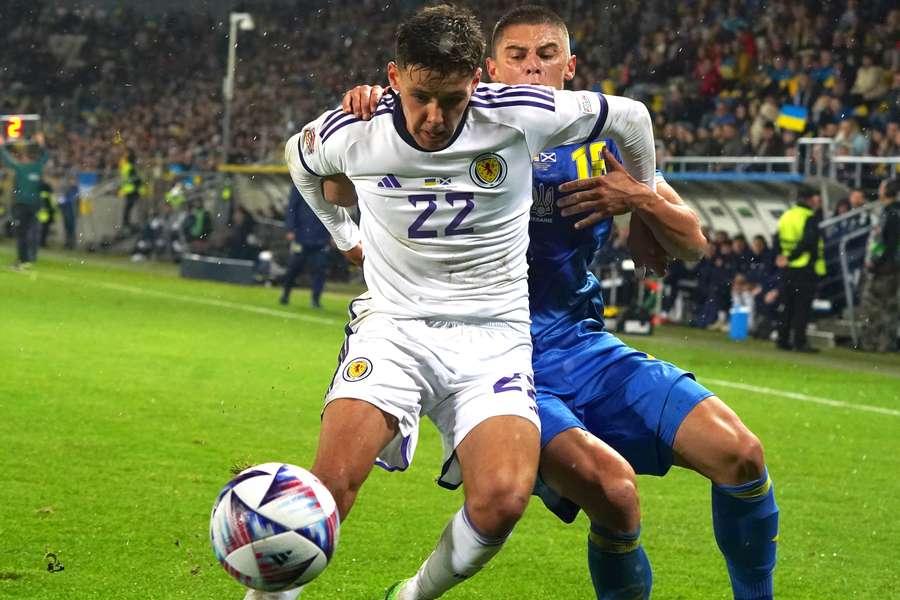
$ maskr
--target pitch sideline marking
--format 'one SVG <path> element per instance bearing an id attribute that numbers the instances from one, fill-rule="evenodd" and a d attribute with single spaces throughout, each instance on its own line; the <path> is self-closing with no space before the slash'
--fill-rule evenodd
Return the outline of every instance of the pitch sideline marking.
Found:
<path id="1" fill-rule="evenodd" d="M 774 395 L 831 407 L 849 409 L 886 415 L 900 417 L 900 410 L 863 404 L 856 404 L 794 392 L 790 392 L 724 380 L 708 378 L 700 378 L 702 383 L 709 383 L 713 385 L 733 388 L 756 393 Z"/>
<path id="2" fill-rule="evenodd" d="M 27 272 L 23 275 L 39 278 L 44 278 L 78 284 L 85 284 L 122 292 L 184 302 L 224 308 L 269 316 L 303 321 L 320 324 L 343 326 L 344 322 L 333 319 L 308 315 L 229 301 L 194 297 L 158 291 L 141 287 L 105 282 L 87 281 L 56 274 Z"/>
<path id="3" fill-rule="evenodd" d="M 139 287 L 103 282 L 86 281 L 59 275 L 43 273 L 38 274 L 33 272 L 23 274 L 73 283 L 87 284 L 123 292 L 156 297 L 166 299 L 244 311 L 257 314 L 331 325 L 345 325 L 342 321 L 233 302 L 220 300 L 199 298 L 157 291 Z M 826 406 L 900 417 L 900 410 L 863 404 L 856 404 L 794 392 L 790 392 L 713 378 L 701 378 L 703 382 L 707 382 L 715 386 L 728 387 L 756 393 L 772 395 Z"/>

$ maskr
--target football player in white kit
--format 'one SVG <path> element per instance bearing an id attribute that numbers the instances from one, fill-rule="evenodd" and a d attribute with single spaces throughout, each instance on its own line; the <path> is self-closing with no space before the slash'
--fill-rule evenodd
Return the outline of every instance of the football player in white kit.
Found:
<path id="1" fill-rule="evenodd" d="M 540 87 L 479 84 L 484 43 L 478 20 L 467 10 L 441 5 L 423 9 L 398 28 L 396 60 L 387 66 L 392 93 L 385 96 L 368 122 L 337 109 L 325 113 L 288 141 L 285 156 L 295 184 L 332 234 L 339 249 L 358 261 L 365 252 L 365 277 L 369 292 L 353 301 L 339 365 L 326 396 L 317 455 L 312 470 L 332 492 L 344 520 L 374 462 L 389 470 L 405 470 L 413 459 L 420 416 L 427 415 L 442 433 L 446 460 L 438 483 L 450 488 L 464 484 L 465 504 L 448 523 L 433 553 L 414 576 L 388 589 L 386 599 L 434 599 L 478 571 L 497 553 L 528 504 L 538 464 L 539 429 L 532 378 L 526 255 L 531 197 L 531 157 L 546 147 L 606 136 L 619 142 L 624 164 L 637 179 L 654 187 L 655 160 L 650 115 L 642 104 L 624 98 Z M 355 184 L 361 215 L 359 230 L 344 209 L 324 201 L 322 178 L 343 173 Z"/>

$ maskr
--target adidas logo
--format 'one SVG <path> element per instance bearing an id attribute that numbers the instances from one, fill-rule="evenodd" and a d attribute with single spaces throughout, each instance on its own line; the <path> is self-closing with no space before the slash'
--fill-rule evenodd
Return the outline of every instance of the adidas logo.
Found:
<path id="1" fill-rule="evenodd" d="M 392 174 L 388 174 L 379 181 L 377 187 L 381 188 L 385 188 L 392 189 L 401 188 L 401 185 L 397 178 Z"/>

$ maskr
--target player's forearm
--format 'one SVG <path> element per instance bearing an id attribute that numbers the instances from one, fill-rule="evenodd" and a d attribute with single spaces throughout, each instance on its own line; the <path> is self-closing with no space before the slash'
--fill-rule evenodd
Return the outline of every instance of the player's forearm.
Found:
<path id="1" fill-rule="evenodd" d="M 702 231 L 699 219 L 691 209 L 680 202 L 676 192 L 664 182 L 658 186 L 654 199 L 642 205 L 635 212 L 651 230 L 653 235 L 670 257 L 691 262 L 698 260 L 702 257 L 707 241 Z"/>
<path id="2" fill-rule="evenodd" d="M 601 137 L 610 137 L 617 143 L 623 164 L 628 172 L 637 180 L 655 190 L 655 148 L 651 118 L 646 107 L 641 102 L 618 96 L 606 96 L 608 111 L 606 122 L 601 133 Z"/>
<path id="3" fill-rule="evenodd" d="M 309 173 L 300 163 L 296 136 L 289 140 L 286 146 L 285 157 L 293 182 L 304 199 L 330 233 L 338 249 L 342 251 L 349 251 L 361 242 L 360 231 L 344 208 L 333 205 L 325 199 L 322 189 L 322 178 Z"/>

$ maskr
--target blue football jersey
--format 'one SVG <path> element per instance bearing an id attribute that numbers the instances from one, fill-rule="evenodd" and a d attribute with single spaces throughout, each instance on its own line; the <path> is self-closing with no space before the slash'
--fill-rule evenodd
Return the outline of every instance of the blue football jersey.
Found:
<path id="1" fill-rule="evenodd" d="M 559 214 L 558 199 L 566 195 L 558 192 L 558 186 L 566 182 L 606 174 L 606 167 L 601 154 L 604 147 L 620 160 L 617 148 L 612 140 L 598 140 L 590 143 L 561 146 L 542 152 L 533 158 L 533 200 L 530 217 L 529 276 L 529 293 L 532 324 L 531 329 L 536 353 L 551 345 L 554 334 L 563 334 L 569 327 L 586 319 L 595 319 L 602 324 L 603 306 L 599 280 L 587 269 L 596 251 L 606 243 L 612 227 L 612 218 L 608 218 L 587 229 L 576 230 L 574 224 L 586 215 L 564 217 Z"/>

